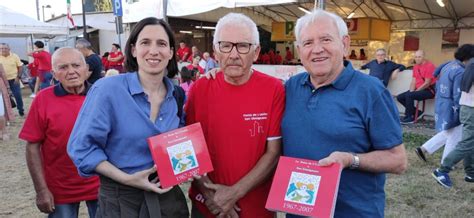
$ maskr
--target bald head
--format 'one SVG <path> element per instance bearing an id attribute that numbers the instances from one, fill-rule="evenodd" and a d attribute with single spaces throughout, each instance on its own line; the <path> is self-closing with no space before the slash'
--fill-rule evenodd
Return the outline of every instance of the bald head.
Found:
<path id="1" fill-rule="evenodd" d="M 423 50 L 419 50 L 415 52 L 415 57 L 414 57 L 416 65 L 417 64 L 422 64 L 424 62 L 425 58 L 425 52 Z"/>
<path id="2" fill-rule="evenodd" d="M 55 51 L 51 57 L 52 61 L 53 70 L 57 71 L 58 63 L 59 61 L 63 61 L 61 57 L 65 56 L 75 58 L 79 61 L 84 65 L 86 65 L 85 59 L 81 52 L 78 50 L 74 48 L 66 47 L 62 47 Z"/>
<path id="3" fill-rule="evenodd" d="M 89 76 L 88 67 L 82 54 L 77 49 L 71 48 L 60 48 L 54 52 L 52 56 L 53 74 L 56 80 L 58 80 L 66 91 L 73 94 L 78 94 L 82 93 L 85 89 L 84 82 Z"/>

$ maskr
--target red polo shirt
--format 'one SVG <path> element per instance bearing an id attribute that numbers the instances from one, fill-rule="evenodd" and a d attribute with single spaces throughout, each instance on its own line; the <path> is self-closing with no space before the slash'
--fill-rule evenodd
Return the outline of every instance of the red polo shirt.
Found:
<path id="1" fill-rule="evenodd" d="M 55 204 L 64 204 L 97 199 L 99 184 L 98 177 L 83 178 L 79 176 L 77 169 L 68 155 L 66 150 L 70 134 L 72 130 L 80 109 L 85 99 L 85 95 L 74 95 L 68 94 L 59 84 L 47 88 L 39 92 L 33 101 L 30 110 L 23 126 L 19 134 L 19 138 L 29 142 L 37 142 L 41 143 L 41 157 L 43 161 L 43 165 L 44 177 L 48 187 L 54 197 Z"/>

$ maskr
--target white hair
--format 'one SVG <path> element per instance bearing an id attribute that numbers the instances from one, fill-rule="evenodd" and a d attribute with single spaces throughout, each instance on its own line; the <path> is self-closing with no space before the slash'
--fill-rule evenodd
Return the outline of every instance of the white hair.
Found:
<path id="1" fill-rule="evenodd" d="M 347 26 L 343 19 L 339 16 L 333 13 L 325 11 L 321 9 L 315 9 L 309 14 L 307 14 L 302 17 L 298 19 L 295 28 L 295 35 L 297 43 L 301 43 L 300 34 L 303 28 L 308 28 L 308 25 L 323 17 L 328 17 L 332 19 L 337 27 L 340 38 L 342 39 L 343 37 L 348 35 L 348 31 Z M 318 28 L 316 27 L 310 27 L 313 28 Z"/>
<path id="2" fill-rule="evenodd" d="M 61 47 L 53 53 L 51 58 L 52 62 L 53 69 L 57 71 L 56 66 L 57 68 L 56 64 L 58 57 L 65 52 L 71 52 L 76 53 L 80 56 L 78 57 L 85 66 L 86 62 L 85 59 L 81 52 L 77 49 L 69 47 Z"/>
<path id="3" fill-rule="evenodd" d="M 223 27 L 229 25 L 242 26 L 249 29 L 250 30 L 252 35 L 253 41 L 254 44 L 259 45 L 259 33 L 256 25 L 255 22 L 245 15 L 240 13 L 230 13 L 224 16 L 225 17 L 220 18 L 216 25 L 216 28 L 214 34 L 213 44 L 217 44 L 220 40 L 219 39 L 219 34 Z M 238 30 L 239 29 L 235 29 L 237 34 Z"/>

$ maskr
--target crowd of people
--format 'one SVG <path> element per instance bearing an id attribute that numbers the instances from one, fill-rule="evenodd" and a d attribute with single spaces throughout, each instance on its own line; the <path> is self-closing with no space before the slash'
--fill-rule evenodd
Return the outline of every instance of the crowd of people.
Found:
<path id="1" fill-rule="evenodd" d="M 122 54 L 120 45 L 113 43 L 111 51 L 101 57 L 95 53 L 90 42 L 84 39 L 77 40 L 75 48 L 61 47 L 50 56 L 41 41 L 35 42 L 35 49 L 30 55 L 35 59 L 30 67 L 35 70 L 36 81 L 31 83 L 35 95 L 18 138 L 25 140 L 27 165 L 33 182 L 38 209 L 50 217 L 77 217 L 80 202 L 85 200 L 90 217 L 273 217 L 275 213 L 264 208 L 279 155 L 315 160 L 323 167 L 337 162 L 343 167 L 335 209 L 334 217 L 384 217 L 386 173 L 401 174 L 407 169 L 407 159 L 402 137 L 402 124 L 413 123 L 424 111 L 417 112 L 413 102 L 436 97 L 436 129 L 440 132 L 428 144 L 446 145 L 441 166 L 433 172 L 434 178 L 445 187 L 452 187 L 449 173 L 458 161 L 465 159 L 466 182 L 474 182 L 474 108 L 474 45 L 460 46 L 453 59 L 437 68 L 426 59 L 423 51 L 417 51 L 410 89 L 395 98 L 406 108 L 405 115 L 401 120 L 393 97 L 386 87 L 406 67 L 386 59 L 386 50 L 376 50 L 376 59 L 361 67 L 370 70 L 369 76 L 360 72 L 345 58 L 350 47 L 350 37 L 344 20 L 335 14 L 318 9 L 298 19 L 295 27 L 296 49 L 306 72 L 293 76 L 286 83 L 251 68 L 254 62 L 274 64 L 289 63 L 295 58 L 287 46 L 285 59 L 274 49 L 262 52 L 257 25 L 244 14 L 230 13 L 218 20 L 213 39 L 213 56 L 208 52 L 201 53 L 196 46 L 188 47 L 184 41 L 176 43 L 170 24 L 155 18 L 146 18 L 138 22 L 132 29 Z M 178 186 L 161 188 L 146 138 L 198 122 L 201 124 L 215 171 L 194 179 L 189 192 L 193 207 L 189 211 L 184 194 Z M 5 123 L 13 118 L 9 93 L 14 96 L 19 115 L 25 116 L 19 82 L 22 64 L 17 55 L 11 53 L 8 44 L 0 43 L 0 119 L 0 133 L 4 139 Z M 434 152 L 430 145 L 424 145 L 415 151 L 425 161 L 425 154 Z M 190 62 L 179 70 L 178 63 Z M 286 217 L 299 217 L 288 213 Z"/>

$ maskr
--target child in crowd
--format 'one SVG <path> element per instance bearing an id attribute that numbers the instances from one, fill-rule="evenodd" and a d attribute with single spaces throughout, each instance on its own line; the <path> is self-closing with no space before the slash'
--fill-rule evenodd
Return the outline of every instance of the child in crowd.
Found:
<path id="1" fill-rule="evenodd" d="M 184 90 L 187 97 L 189 92 L 193 84 L 194 72 L 186 67 L 182 67 L 180 74 L 181 76 L 181 81 L 180 85 Z"/>

